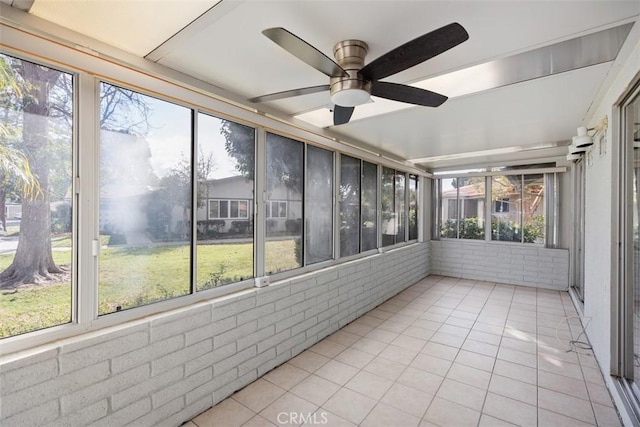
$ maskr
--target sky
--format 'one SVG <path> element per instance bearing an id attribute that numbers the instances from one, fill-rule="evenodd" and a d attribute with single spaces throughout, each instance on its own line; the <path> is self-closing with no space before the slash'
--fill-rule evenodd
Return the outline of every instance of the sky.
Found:
<path id="1" fill-rule="evenodd" d="M 150 130 L 146 137 L 150 147 L 151 155 L 150 163 L 156 175 L 160 177 L 165 175 L 183 159 L 190 158 L 190 119 L 191 109 L 150 97 L 145 97 L 145 102 L 147 102 L 152 112 L 149 117 Z M 212 152 L 216 165 L 213 172 L 209 178 L 216 179 L 239 175 L 240 173 L 235 169 L 236 161 L 227 155 L 225 148 L 225 139 L 220 132 L 221 120 L 215 117 L 199 113 L 198 122 L 198 135 L 199 151 L 206 156 Z"/>

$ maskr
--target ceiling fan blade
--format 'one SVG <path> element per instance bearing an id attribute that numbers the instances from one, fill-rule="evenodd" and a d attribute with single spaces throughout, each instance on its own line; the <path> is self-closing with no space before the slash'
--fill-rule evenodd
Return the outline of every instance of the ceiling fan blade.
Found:
<path id="1" fill-rule="evenodd" d="M 355 107 L 346 107 L 335 105 L 333 111 L 334 125 L 339 125 L 348 123 L 354 111 Z"/>
<path id="2" fill-rule="evenodd" d="M 448 50 L 467 40 L 469 36 L 465 29 L 459 23 L 452 23 L 417 38 L 402 45 L 377 58 L 360 70 L 360 74 L 367 80 L 374 81 L 381 79 L 419 64 Z"/>
<path id="3" fill-rule="evenodd" d="M 373 82 L 371 90 L 372 95 L 396 101 L 423 106 L 434 107 L 438 107 L 448 99 L 448 97 L 434 92 L 410 86 L 400 84 L 385 82 Z"/>
<path id="4" fill-rule="evenodd" d="M 248 101 L 254 103 L 272 101 L 292 97 L 311 94 L 330 90 L 330 85 L 318 85 L 320 86 L 315 86 L 296 89 L 283 91 L 275 93 L 260 96 L 249 99 Z"/>
<path id="5" fill-rule="evenodd" d="M 330 77 L 348 77 L 347 72 L 331 59 L 314 47 L 287 30 L 280 27 L 266 29 L 262 32 L 265 36 L 296 57 L 314 68 Z"/>

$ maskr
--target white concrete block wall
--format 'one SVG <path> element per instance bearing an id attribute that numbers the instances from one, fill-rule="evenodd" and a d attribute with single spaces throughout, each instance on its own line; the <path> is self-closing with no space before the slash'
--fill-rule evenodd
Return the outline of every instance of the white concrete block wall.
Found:
<path id="1" fill-rule="evenodd" d="M 504 244 L 480 241 L 462 240 L 431 241 L 431 258 L 430 273 L 439 275 L 537 287 L 542 288 L 560 290 L 567 290 L 569 283 L 569 251 L 565 249 L 551 249 L 530 245 Z"/>
<path id="2" fill-rule="evenodd" d="M 233 393 L 429 274 L 429 242 L 407 246 L 300 276 L 262 288 L 254 288 L 210 301 L 55 343 L 25 353 L 6 356 L 0 363 L 0 425 L 5 426 L 113 426 L 131 423 L 141 426 L 177 426 Z"/>

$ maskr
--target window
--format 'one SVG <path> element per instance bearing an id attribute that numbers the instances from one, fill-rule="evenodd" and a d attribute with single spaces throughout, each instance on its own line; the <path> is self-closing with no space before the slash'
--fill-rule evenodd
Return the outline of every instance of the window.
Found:
<path id="1" fill-rule="evenodd" d="M 439 180 L 440 190 L 440 237 L 483 240 L 485 237 L 484 224 L 485 210 L 485 177 L 461 177 L 443 179 Z"/>
<path id="2" fill-rule="evenodd" d="M 100 314 L 106 314 L 190 293 L 191 258 L 190 253 L 190 221 L 192 184 L 191 145 L 192 110 L 187 108 L 106 83 L 100 83 L 101 132 L 100 138 L 100 233 L 106 247 L 100 251 L 98 297 Z"/>
<path id="3" fill-rule="evenodd" d="M 197 123 L 198 140 L 197 177 L 197 198 L 196 225 L 197 246 L 196 255 L 196 289 L 200 291 L 248 279 L 254 277 L 254 256 L 253 207 L 255 156 L 255 129 L 238 123 L 199 113 Z"/>
<path id="4" fill-rule="evenodd" d="M 395 243 L 405 242 L 406 238 L 405 234 L 406 230 L 406 191 L 405 187 L 406 179 L 406 174 L 399 172 L 395 172 L 395 204 L 397 228 L 395 239 Z"/>
<path id="5" fill-rule="evenodd" d="M 492 215 L 492 240 L 542 244 L 545 240 L 544 174 L 535 175 L 504 175 L 492 177 L 492 204 L 494 208 Z"/>
<path id="6" fill-rule="evenodd" d="M 360 196 L 361 164 L 361 160 L 345 155 L 341 155 L 340 170 L 340 256 L 343 257 L 353 255 L 360 252 Z"/>
<path id="7" fill-rule="evenodd" d="M 414 240 L 418 238 L 418 177 L 414 175 L 409 175 L 409 240 Z"/>
<path id="8" fill-rule="evenodd" d="M 444 238 L 454 238 L 544 244 L 547 230 L 556 226 L 547 224 L 549 208 L 545 202 L 545 181 L 554 186 L 553 172 L 545 174 L 518 174 L 448 178 L 437 179 L 439 230 L 439 237 Z M 489 229 L 484 217 L 490 213 L 491 235 L 487 234 Z M 491 185 L 489 193 L 485 189 L 487 181 Z"/>
<path id="9" fill-rule="evenodd" d="M 499 213 L 509 213 L 509 198 L 504 198 L 502 199 L 496 200 L 494 206 L 494 212 Z"/>
<path id="10" fill-rule="evenodd" d="M 361 194 L 361 251 L 363 252 L 378 248 L 378 226 L 377 222 L 378 218 L 377 205 L 378 173 L 378 169 L 377 165 L 364 161 L 363 160 L 362 165 Z"/>
<path id="11" fill-rule="evenodd" d="M 287 201 L 267 201 L 265 206 L 266 212 L 266 218 L 282 218 L 287 219 Z"/>
<path id="12" fill-rule="evenodd" d="M 381 182 L 382 186 L 382 247 L 387 246 L 406 241 L 405 233 L 406 223 L 406 191 L 405 187 L 406 175 L 389 168 L 384 167 L 382 171 L 382 178 Z"/>
<path id="13" fill-rule="evenodd" d="M 270 206 L 271 216 L 266 219 L 265 270 L 270 274 L 297 268 L 303 266 L 303 232 L 302 228 L 303 211 L 303 187 L 304 144 L 300 142 L 267 132 L 266 145 L 266 165 L 267 169 L 266 182 L 267 202 L 278 201 L 278 217 L 274 215 L 274 202 Z M 281 201 L 286 201 L 286 209 L 283 213 Z"/>
<path id="14" fill-rule="evenodd" d="M 305 265 L 311 264 L 331 259 L 333 258 L 333 152 L 324 149 L 308 145 L 307 150 L 305 187 L 307 196 L 305 200 Z"/>
<path id="15" fill-rule="evenodd" d="M 0 288 L 4 291 L 0 295 L 0 338 L 72 322 L 72 281 L 76 279 L 73 255 L 73 245 L 76 239 L 72 219 L 74 205 L 72 183 L 74 157 L 73 153 L 74 105 L 75 93 L 73 75 L 43 65 L 0 54 L 0 65 L 3 73 L 0 94 L 0 159 L 0 212 L 8 214 L 0 217 L 0 229 L 8 239 L 11 251 L 0 254 Z"/>
<path id="16" fill-rule="evenodd" d="M 249 201 L 245 200 L 225 200 L 209 199 L 209 210 L 208 219 L 248 219 L 248 207 Z"/>

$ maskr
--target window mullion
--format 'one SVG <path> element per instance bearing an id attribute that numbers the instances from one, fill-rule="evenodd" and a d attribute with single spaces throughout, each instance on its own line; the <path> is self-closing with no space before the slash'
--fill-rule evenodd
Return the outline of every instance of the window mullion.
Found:
<path id="1" fill-rule="evenodd" d="M 254 204 L 254 231 L 255 235 L 254 256 L 255 261 L 254 265 L 255 273 L 255 277 L 261 277 L 265 276 L 265 249 L 266 227 L 265 209 L 266 205 L 266 131 L 262 128 L 258 128 L 256 134 L 255 171 L 254 187 L 255 191 Z"/>
<path id="2" fill-rule="evenodd" d="M 82 73 L 77 76 L 78 104 L 74 115 L 78 123 L 77 132 L 77 141 L 83 141 L 82 145 L 76 142 L 78 155 L 76 188 L 77 204 L 72 211 L 77 220 L 78 242 L 77 260 L 78 264 L 78 273 L 75 281 L 76 297 L 74 301 L 76 305 L 75 314 L 75 322 L 85 325 L 98 317 L 98 259 L 100 247 L 99 220 L 98 222 L 99 190 L 99 135 L 98 124 L 99 106 L 98 84 L 96 79 L 90 75 Z"/>

